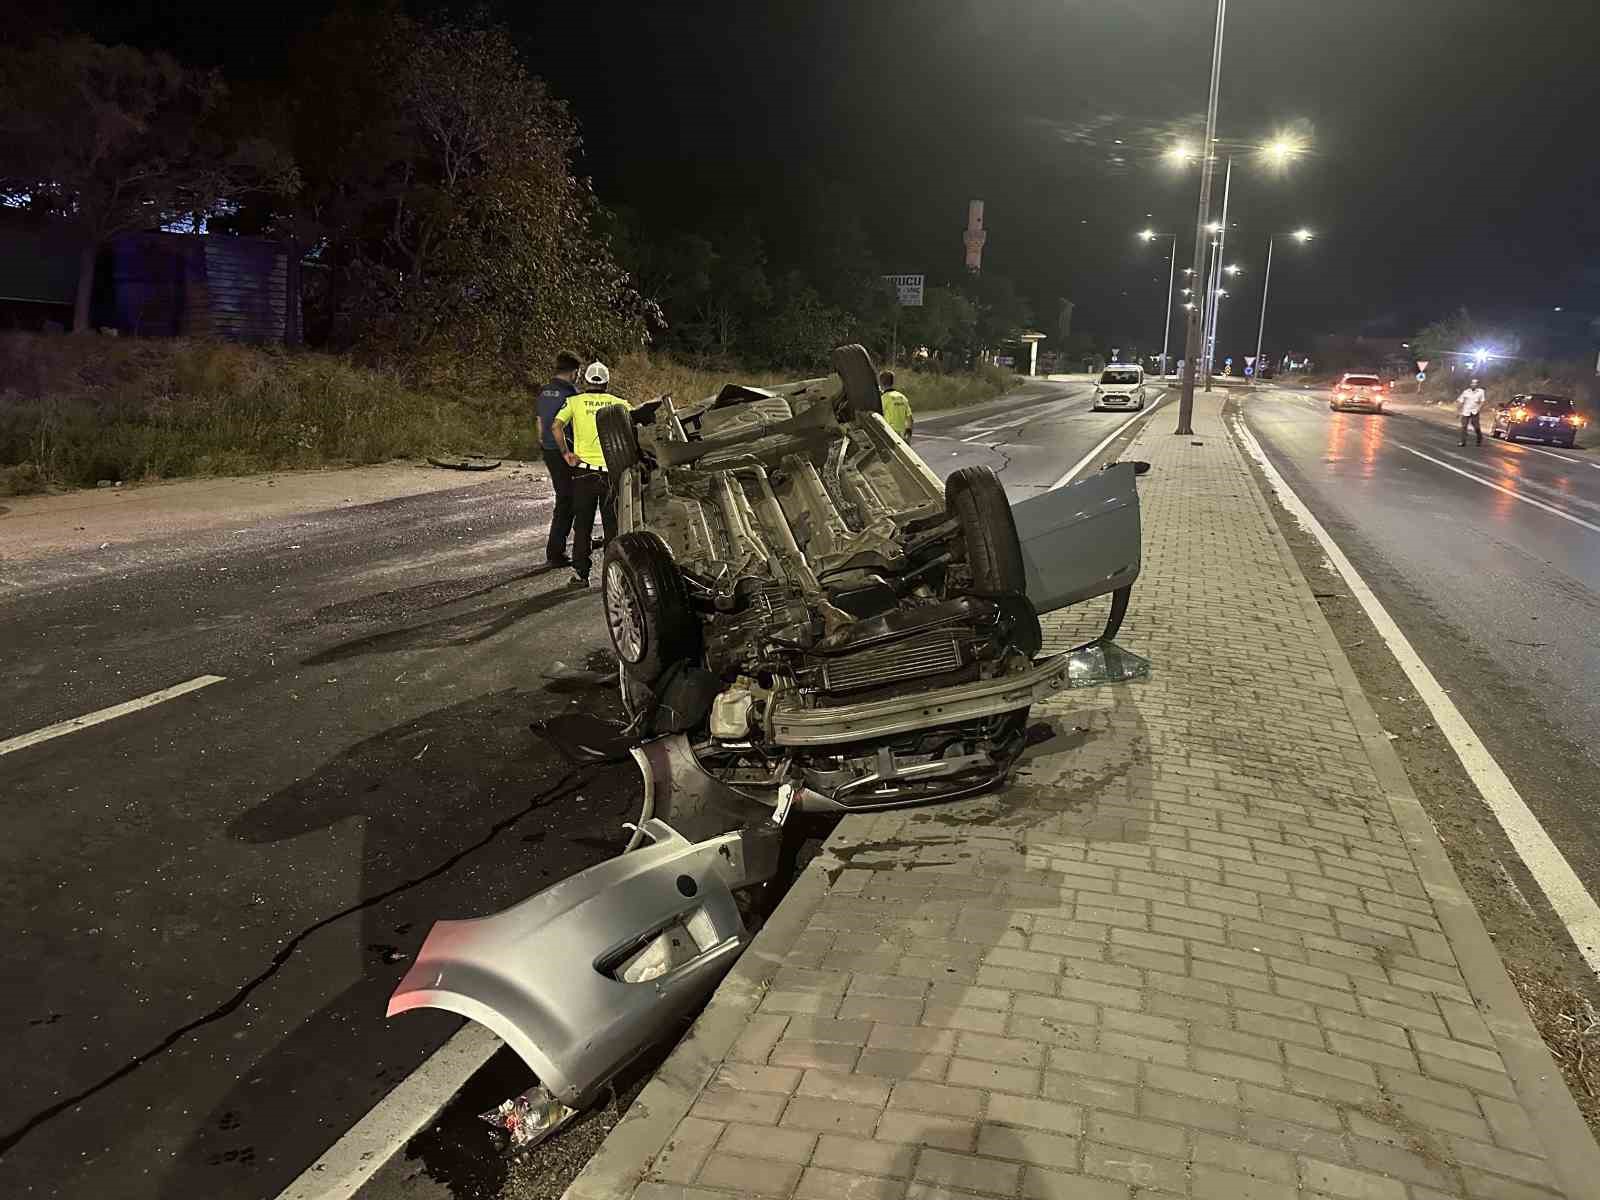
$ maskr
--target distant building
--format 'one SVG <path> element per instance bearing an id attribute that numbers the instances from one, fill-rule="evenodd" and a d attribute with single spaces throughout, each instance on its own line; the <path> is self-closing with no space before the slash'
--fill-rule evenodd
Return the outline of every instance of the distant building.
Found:
<path id="1" fill-rule="evenodd" d="M 974 199 L 969 202 L 968 222 L 963 237 L 965 249 L 965 265 L 969 272 L 976 273 L 981 271 L 983 249 L 987 238 L 987 233 L 984 227 L 984 200 Z"/>
<path id="2" fill-rule="evenodd" d="M 300 269 L 287 243 L 259 238 L 138 231 L 113 238 L 99 253 L 91 300 L 91 326 L 134 336 L 196 336 L 238 341 L 298 344 L 301 338 Z M 40 330 L 71 327 L 81 238 L 71 227 L 55 223 L 0 221 L 0 327 Z"/>

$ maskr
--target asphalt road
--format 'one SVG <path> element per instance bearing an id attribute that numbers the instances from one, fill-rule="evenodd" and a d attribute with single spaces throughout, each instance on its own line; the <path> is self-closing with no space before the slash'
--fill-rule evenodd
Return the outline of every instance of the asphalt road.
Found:
<path id="1" fill-rule="evenodd" d="M 528 724 L 563 711 L 611 712 L 613 689 L 551 680 L 555 662 L 581 665 L 608 650 L 597 595 L 564 589 L 565 577 L 536 571 L 549 505 L 524 474 L 459 488 L 37 561 L 9 572 L 0 591 L 0 669 L 8 685 L 0 741 L 210 673 L 223 681 L 150 708 L 0 756 L 8 835 L 0 844 L 0 902 L 9 943 L 0 970 L 0 1036 L 13 1051 L 0 1107 L 0 1195 L 270 1198 L 448 1037 L 458 1022 L 440 1013 L 384 1020 L 382 1006 L 434 918 L 489 913 L 615 852 L 641 793 L 631 767 L 574 773 Z M 941 475 L 973 462 L 996 466 L 1016 500 L 1045 489 L 1127 418 L 1090 412 L 1086 383 L 1035 385 L 1013 397 L 920 421 L 914 445 Z"/>
<path id="2" fill-rule="evenodd" d="M 987 465 L 999 473 L 1014 504 L 1049 489 L 1089 451 L 1133 414 L 1092 411 L 1092 386 L 1086 379 L 1030 386 L 1019 396 L 991 404 L 918 418 L 913 446 L 941 477 L 968 465 Z M 1151 408 L 1162 391 L 1158 381 L 1149 387 Z"/>
<path id="3" fill-rule="evenodd" d="M 52 584 L 0 598 L 0 668 L 8 683 L 0 740 L 211 672 L 226 680 L 175 700 L 0 757 L 8 836 L 0 841 L 0 894 L 9 944 L 0 969 L 0 1033 L 11 1053 L 0 1109 L 0 1193 L 9 1196 L 270 1197 L 439 1044 L 457 1023 L 441 1013 L 384 1021 L 383 1003 L 434 917 L 490 912 L 618 849 L 621 822 L 637 814 L 638 786 L 631 770 L 574 773 L 529 728 L 530 719 L 575 709 L 607 712 L 614 690 L 557 683 L 544 675 L 555 659 L 580 664 L 605 642 L 597 601 L 533 570 L 548 509 L 523 478 L 274 522 L 176 545 L 132 546 L 114 564 L 57 565 Z"/>
<path id="4" fill-rule="evenodd" d="M 1274 389 L 1243 401 L 1245 419 L 1271 460 L 1344 550 L 1504 769 L 1593 895 L 1600 892 L 1600 790 L 1594 786 L 1600 755 L 1600 595 L 1600 456 L 1582 446 L 1575 450 L 1498 442 L 1460 447 L 1448 418 L 1402 401 L 1390 414 L 1330 413 L 1324 394 Z"/>

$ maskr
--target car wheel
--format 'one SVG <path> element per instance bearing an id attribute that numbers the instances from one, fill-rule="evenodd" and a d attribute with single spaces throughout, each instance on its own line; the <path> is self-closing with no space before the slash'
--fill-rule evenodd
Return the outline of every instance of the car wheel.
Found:
<path id="1" fill-rule="evenodd" d="M 596 427 L 607 472 L 615 476 L 642 460 L 631 410 L 616 404 L 602 409 L 597 415 Z"/>
<path id="2" fill-rule="evenodd" d="M 670 664 L 686 659 L 698 659 L 700 647 L 700 625 L 689 603 L 686 587 L 664 539 L 650 531 L 629 531 L 608 542 L 602 565 L 602 597 L 608 630 L 614 650 L 626 671 L 640 682 L 653 683 Z"/>
<path id="3" fill-rule="evenodd" d="M 958 520 L 963 533 L 974 591 L 983 595 L 1026 594 L 1026 577 L 1021 547 L 1008 498 L 997 475 L 988 467 L 965 467 L 951 475 L 946 484 L 946 511 Z"/>
<path id="4" fill-rule="evenodd" d="M 843 397 L 850 411 L 856 414 L 875 413 L 882 414 L 882 397 L 877 374 L 868 351 L 861 344 L 850 344 L 835 348 L 831 355 L 831 363 L 843 382 Z"/>

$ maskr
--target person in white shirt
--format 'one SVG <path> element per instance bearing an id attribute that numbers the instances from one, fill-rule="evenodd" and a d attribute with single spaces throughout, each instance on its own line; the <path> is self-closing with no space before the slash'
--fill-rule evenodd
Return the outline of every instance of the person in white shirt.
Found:
<path id="1" fill-rule="evenodd" d="M 1477 378 L 1472 378 L 1469 387 L 1462 392 L 1458 398 L 1458 410 L 1460 421 L 1460 436 L 1459 445 L 1465 446 L 1469 424 L 1476 436 L 1476 442 L 1480 447 L 1483 443 L 1479 413 L 1486 401 L 1486 395 Z"/>

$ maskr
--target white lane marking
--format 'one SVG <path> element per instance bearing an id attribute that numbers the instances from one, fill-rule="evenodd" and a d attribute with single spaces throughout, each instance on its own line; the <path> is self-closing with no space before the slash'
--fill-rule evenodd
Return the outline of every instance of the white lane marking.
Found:
<path id="1" fill-rule="evenodd" d="M 1153 414 L 1169 394 L 1164 390 L 1146 410 L 1136 412 L 1108 435 L 1047 489 L 1052 491 L 1069 483 L 1079 474 L 1119 435 L 1137 421 Z"/>
<path id="2" fill-rule="evenodd" d="M 1600 908 L 1503 771 L 1389 614 L 1332 537 L 1278 472 L 1244 422 L 1235 417 L 1233 424 L 1243 444 L 1264 472 L 1283 506 L 1314 536 L 1388 646 L 1515 849 L 1565 925 L 1592 971 L 1600 975 Z"/>
<path id="3" fill-rule="evenodd" d="M 348 1200 L 417 1133 L 431 1122 L 443 1106 L 504 1044 L 484 1027 L 469 1021 L 380 1101 L 278 1196 L 276 1200 Z"/>
<path id="4" fill-rule="evenodd" d="M 214 675 L 204 675 L 150 694 L 55 724 L 0 742 L 0 756 L 7 754 L 156 705 L 182 695 L 223 681 L 225 677 Z"/>
<path id="5" fill-rule="evenodd" d="M 1560 508 L 1525 495 L 1519 492 L 1452 465 L 1438 458 L 1397 442 L 1399 448 L 1470 480 L 1594 532 L 1600 533 L 1600 527 L 1573 515 Z"/>
<path id="6" fill-rule="evenodd" d="M 1559 459 L 1566 462 L 1573 463 L 1579 463 L 1583 461 L 1575 458 L 1560 454 L 1545 448 L 1517 444 L 1513 443 L 1519 449 L 1535 452 Z"/>

